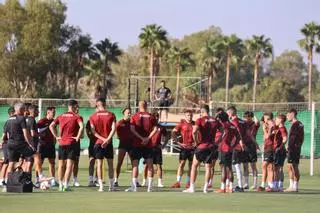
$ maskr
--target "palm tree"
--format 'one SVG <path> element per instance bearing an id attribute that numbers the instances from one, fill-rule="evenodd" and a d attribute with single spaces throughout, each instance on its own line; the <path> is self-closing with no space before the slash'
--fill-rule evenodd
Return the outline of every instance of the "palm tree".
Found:
<path id="1" fill-rule="evenodd" d="M 119 64 L 119 57 L 120 57 L 122 53 L 119 47 L 117 42 L 113 43 L 108 39 L 107 38 L 103 40 L 102 40 L 97 44 L 95 46 L 97 50 L 97 51 L 100 55 L 100 60 L 102 60 L 102 64 L 103 82 L 103 88 L 102 97 L 107 98 L 108 92 L 108 82 L 110 79 L 106 78 L 112 74 L 111 63 L 118 64 Z"/>
<path id="2" fill-rule="evenodd" d="M 253 34 L 252 39 L 247 40 L 247 46 L 249 53 L 252 53 L 254 58 L 254 66 L 255 64 L 254 73 L 254 77 L 253 96 L 253 110 L 255 110 L 256 96 L 256 92 L 258 75 L 258 71 L 260 63 L 263 58 L 267 58 L 273 55 L 273 49 L 270 38 L 265 38 L 264 34 L 260 36 L 254 35 Z"/>
<path id="3" fill-rule="evenodd" d="M 212 78 L 216 78 L 218 69 L 222 64 L 223 58 L 223 52 L 221 48 L 221 43 L 222 37 L 216 37 L 218 38 L 211 39 L 206 41 L 205 45 L 201 50 L 200 54 L 200 58 L 199 60 L 201 64 L 200 66 L 203 68 L 204 73 L 207 73 L 209 77 L 208 86 L 208 102 L 210 102 L 212 98 Z"/>
<path id="4" fill-rule="evenodd" d="M 74 92 L 73 97 L 77 99 L 78 88 L 78 84 L 80 76 L 83 71 L 86 60 L 87 59 L 91 58 L 95 58 L 97 55 L 95 50 L 93 46 L 92 45 L 92 41 L 90 36 L 88 35 L 79 35 L 77 38 L 71 41 L 68 49 L 67 53 L 71 59 L 71 64 L 72 73 L 74 80 Z"/>
<path id="5" fill-rule="evenodd" d="M 312 75 L 313 57 L 313 53 L 314 49 L 318 46 L 317 40 L 317 36 L 319 36 L 320 28 L 315 22 L 311 22 L 306 24 L 305 24 L 303 28 L 300 30 L 301 32 L 305 38 L 298 41 L 299 46 L 303 49 L 308 53 L 308 66 L 309 70 L 308 79 L 308 106 L 309 110 L 311 109 L 312 97 Z"/>
<path id="6" fill-rule="evenodd" d="M 150 72 L 150 99 L 151 103 L 153 101 L 153 97 L 155 90 L 155 81 L 154 77 L 155 73 L 155 62 L 158 62 L 159 57 L 162 50 L 168 46 L 167 31 L 162 28 L 162 26 L 159 26 L 155 24 L 150 24 L 152 25 L 146 25 L 143 29 L 142 27 L 142 31 L 139 36 L 140 43 L 140 47 L 147 50 L 149 52 L 150 68 L 149 66 Z"/>
<path id="7" fill-rule="evenodd" d="M 229 90 L 230 68 L 232 64 L 238 64 L 242 57 L 243 47 L 244 46 L 242 40 L 239 38 L 234 34 L 233 34 L 229 36 L 225 36 L 223 40 L 222 41 L 222 45 L 226 51 L 227 58 L 226 69 L 226 92 L 225 97 L 226 107 L 227 107 L 229 100 Z"/>
<path id="8" fill-rule="evenodd" d="M 179 100 L 180 84 L 180 80 L 181 72 L 188 66 L 190 66 L 194 64 L 194 63 L 191 57 L 193 53 L 188 50 L 188 48 L 185 48 L 171 47 L 167 53 L 167 56 L 168 62 L 172 63 L 176 68 L 177 72 L 176 92 L 176 97 L 175 104 L 177 108 L 179 105 Z"/>

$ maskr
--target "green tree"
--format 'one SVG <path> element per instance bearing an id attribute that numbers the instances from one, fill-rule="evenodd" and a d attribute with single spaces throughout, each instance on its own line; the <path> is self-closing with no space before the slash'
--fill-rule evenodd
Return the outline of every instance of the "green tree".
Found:
<path id="1" fill-rule="evenodd" d="M 229 36 L 225 36 L 223 40 L 222 41 L 222 45 L 226 51 L 227 58 L 226 69 L 226 84 L 225 89 L 226 87 L 225 101 L 227 105 L 229 101 L 229 90 L 230 68 L 232 64 L 235 65 L 239 63 L 242 60 L 243 44 L 242 40 L 239 38 L 234 34 L 233 34 Z"/>
<path id="2" fill-rule="evenodd" d="M 265 58 L 269 58 L 273 53 L 273 49 L 270 38 L 265 38 L 264 34 L 260 36 L 254 35 L 253 34 L 252 38 L 247 41 L 247 47 L 249 51 L 249 53 L 253 55 L 254 61 L 254 76 L 253 95 L 253 109 L 255 109 L 256 97 L 258 74 L 258 70 L 262 59 Z"/>
<path id="3" fill-rule="evenodd" d="M 299 40 L 298 43 L 300 47 L 308 53 L 308 103 L 309 109 L 311 109 L 312 97 L 312 75 L 313 57 L 314 51 L 318 44 L 317 37 L 318 35 L 319 37 L 320 27 L 317 23 L 313 22 L 309 22 L 311 23 L 306 23 L 300 31 L 304 37 L 304 39 Z"/>
<path id="4" fill-rule="evenodd" d="M 111 65 L 112 63 L 117 64 L 119 64 L 119 57 L 120 57 L 122 53 L 119 47 L 117 42 L 113 43 L 108 39 L 106 38 L 95 45 L 95 46 L 97 50 L 100 55 L 100 60 L 102 60 L 103 64 L 102 70 L 103 76 L 103 90 L 102 97 L 108 98 L 107 97 L 109 88 L 108 79 L 110 84 L 111 83 L 110 81 L 111 79 L 106 78 L 109 77 L 107 76 L 112 77 L 112 70 Z"/>
<path id="5" fill-rule="evenodd" d="M 199 60 L 200 65 L 205 73 L 209 76 L 208 85 L 208 101 L 209 103 L 212 99 L 212 83 L 213 79 L 217 80 L 217 72 L 220 67 L 221 67 L 224 57 L 224 55 L 221 47 L 221 43 L 222 37 L 217 37 L 215 38 L 209 39 L 205 42 L 205 46 L 201 49 Z"/>
<path id="6" fill-rule="evenodd" d="M 84 67 L 85 63 L 87 63 L 89 59 L 94 59 L 98 56 L 97 55 L 96 51 L 92 43 L 92 38 L 88 35 L 81 35 L 81 34 L 77 36 L 77 37 L 70 41 L 70 45 L 69 45 L 67 53 L 70 61 L 71 66 L 70 66 L 72 78 L 74 83 L 73 92 L 73 98 L 77 98 L 78 92 L 78 87 L 79 79 L 84 72 Z"/>
<path id="7" fill-rule="evenodd" d="M 152 25 L 146 25 L 143 29 L 142 27 L 142 31 L 139 36 L 140 46 L 141 48 L 146 50 L 148 52 L 149 56 L 150 64 L 149 63 L 150 75 L 150 92 L 149 96 L 151 102 L 153 101 L 153 97 L 155 90 L 155 81 L 154 77 L 155 73 L 155 63 L 159 58 L 160 53 L 168 46 L 167 31 L 162 28 L 162 26 L 159 26 L 155 24 L 150 24 Z"/>
<path id="8" fill-rule="evenodd" d="M 186 67 L 191 66 L 194 64 L 194 63 L 191 57 L 192 53 L 186 48 L 171 47 L 167 53 L 168 60 L 176 69 L 177 73 L 176 92 L 175 104 L 178 108 L 179 104 L 180 86 L 180 80 L 181 72 L 185 70 Z"/>

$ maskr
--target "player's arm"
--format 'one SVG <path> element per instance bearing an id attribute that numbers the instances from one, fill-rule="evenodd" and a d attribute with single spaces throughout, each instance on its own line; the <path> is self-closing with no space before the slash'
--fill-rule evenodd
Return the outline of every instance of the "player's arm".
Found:
<path id="1" fill-rule="evenodd" d="M 131 124 L 130 129 L 133 134 L 134 135 L 142 141 L 143 141 L 146 139 L 140 135 L 136 130 L 134 125 L 132 125 Z"/>
<path id="2" fill-rule="evenodd" d="M 196 125 L 194 127 L 193 125 L 193 130 L 192 135 L 194 140 L 196 144 L 200 144 L 200 142 L 198 136 L 199 127 L 200 126 Z"/>
<path id="3" fill-rule="evenodd" d="M 163 141 L 165 142 L 161 145 L 161 149 L 164 149 L 168 143 L 169 141 L 166 136 L 166 134 L 163 134 L 162 137 L 161 141 Z"/>
<path id="4" fill-rule="evenodd" d="M 54 121 L 50 124 L 49 128 L 52 134 L 56 140 L 60 140 L 61 138 L 62 137 L 58 136 L 56 127 L 57 125 L 56 121 Z"/>
<path id="5" fill-rule="evenodd" d="M 256 140 L 253 136 L 250 130 L 248 129 L 246 129 L 246 134 L 250 141 L 252 141 L 252 142 L 256 147 L 259 151 L 260 149 L 260 148 Z"/>
<path id="6" fill-rule="evenodd" d="M 111 141 L 113 136 L 114 136 L 116 129 L 116 124 L 115 120 L 112 124 L 111 130 L 109 135 L 108 136 L 106 140 L 106 144 L 107 142 L 109 144 Z"/>
<path id="7" fill-rule="evenodd" d="M 142 144 L 146 145 L 156 133 L 159 127 L 156 126 L 156 124 L 153 128 L 153 129 L 147 138 L 147 140 L 144 140 L 144 142 Z"/>
<path id="8" fill-rule="evenodd" d="M 80 141 L 80 138 L 82 138 L 84 133 L 84 125 L 82 119 L 78 120 L 79 129 L 77 135 L 74 139 L 78 142 Z"/>
<path id="9" fill-rule="evenodd" d="M 233 143 L 232 149 L 236 147 L 237 145 L 238 143 L 239 145 L 241 141 L 242 143 L 242 138 L 240 132 L 239 131 L 235 131 L 235 135 L 236 139 L 234 145 Z"/>

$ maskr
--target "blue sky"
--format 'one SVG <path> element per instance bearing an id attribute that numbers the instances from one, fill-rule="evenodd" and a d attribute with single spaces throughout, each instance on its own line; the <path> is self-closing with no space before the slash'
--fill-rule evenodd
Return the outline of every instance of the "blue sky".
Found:
<path id="1" fill-rule="evenodd" d="M 68 4 L 67 21 L 71 24 L 77 25 L 82 28 L 84 32 L 91 34 L 94 40 L 97 41 L 107 37 L 113 41 L 117 41 L 122 48 L 138 43 L 137 37 L 142 27 L 147 24 L 156 23 L 163 26 L 169 33 L 170 37 L 181 38 L 185 35 L 194 32 L 205 29 L 212 25 L 221 27 L 225 34 L 235 33 L 243 38 L 247 38 L 254 34 L 264 34 L 272 39 L 276 56 L 286 49 L 299 49 L 297 45 L 297 40 L 302 38 L 299 29 L 307 22 L 312 20 L 320 23 L 320 0 L 222 0 L 131 0 L 63 0 Z M 320 56 L 316 59 L 320 60 Z"/>

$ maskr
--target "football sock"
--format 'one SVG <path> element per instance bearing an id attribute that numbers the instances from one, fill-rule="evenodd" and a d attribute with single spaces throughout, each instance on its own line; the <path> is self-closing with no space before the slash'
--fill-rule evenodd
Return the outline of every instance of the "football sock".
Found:
<path id="1" fill-rule="evenodd" d="M 114 179 L 113 178 L 109 178 L 109 188 L 113 189 L 114 187 Z"/>
<path id="2" fill-rule="evenodd" d="M 158 178 L 158 185 L 162 185 L 162 179 L 160 178 Z"/>
<path id="3" fill-rule="evenodd" d="M 240 164 L 235 164 L 235 168 L 237 177 L 238 185 L 241 189 L 242 187 L 242 176 Z"/>
<path id="4" fill-rule="evenodd" d="M 68 181 L 64 181 L 64 188 L 68 188 Z"/>
<path id="5" fill-rule="evenodd" d="M 101 179 L 99 179 L 98 182 L 100 189 L 104 188 L 103 187 L 103 180 Z"/>
<path id="6" fill-rule="evenodd" d="M 132 178 L 132 188 L 135 189 L 137 188 L 137 178 Z"/>
<path id="7" fill-rule="evenodd" d="M 283 182 L 281 181 L 278 182 L 278 187 L 281 188 L 283 188 Z"/>
<path id="8" fill-rule="evenodd" d="M 247 186 L 248 186 L 249 182 L 249 176 L 244 176 L 244 185 Z"/>
<path id="9" fill-rule="evenodd" d="M 289 188 L 293 188 L 294 187 L 294 183 L 293 179 L 290 179 L 290 183 Z"/>
<path id="10" fill-rule="evenodd" d="M 221 188 L 223 191 L 226 187 L 224 182 L 221 182 Z"/>
<path id="11" fill-rule="evenodd" d="M 229 184 L 229 189 L 233 189 L 233 182 L 230 181 Z"/>
<path id="12" fill-rule="evenodd" d="M 180 184 L 182 177 L 181 176 L 177 176 L 177 182 L 179 182 Z"/>
<path id="13" fill-rule="evenodd" d="M 261 187 L 265 188 L 263 187 L 265 187 L 265 182 L 261 182 Z"/>
<path id="14" fill-rule="evenodd" d="M 256 188 L 257 186 L 257 178 L 258 180 L 257 176 L 254 176 L 253 179 L 253 187 Z"/>
<path id="15" fill-rule="evenodd" d="M 209 180 L 209 185 L 212 185 L 212 179 Z"/>
<path id="16" fill-rule="evenodd" d="M 114 178 L 114 182 L 118 182 L 118 178 Z"/>
<path id="17" fill-rule="evenodd" d="M 187 176 L 187 183 L 190 183 L 190 176 Z"/>
<path id="18" fill-rule="evenodd" d="M 148 190 L 151 190 L 153 186 L 153 178 L 152 177 L 148 177 Z"/>
<path id="19" fill-rule="evenodd" d="M 89 181 L 91 182 L 95 181 L 94 180 L 93 176 L 89 176 Z"/>

